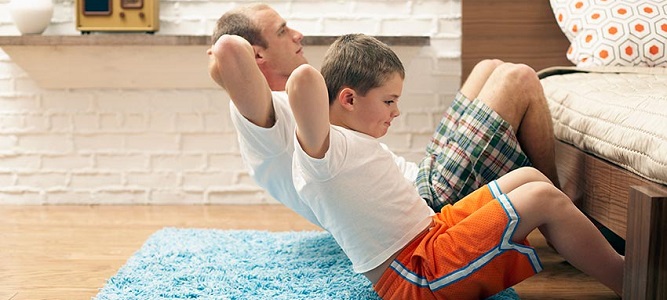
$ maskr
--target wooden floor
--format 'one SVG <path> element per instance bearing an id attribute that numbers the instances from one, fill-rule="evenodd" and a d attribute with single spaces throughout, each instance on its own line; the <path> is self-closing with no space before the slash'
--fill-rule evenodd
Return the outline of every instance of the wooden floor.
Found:
<path id="1" fill-rule="evenodd" d="M 90 299 L 142 244 L 155 231 L 167 226 L 181 227 L 231 229 L 262 229 L 274 231 L 305 230 L 316 230 L 317 228 L 279 204 L 262 206 L 0 206 L 0 300 L 39 299 Z M 613 292 L 570 266 L 546 245 L 542 236 L 537 231 L 528 238 L 538 250 L 545 271 L 514 287 L 523 299 L 617 299 Z"/>

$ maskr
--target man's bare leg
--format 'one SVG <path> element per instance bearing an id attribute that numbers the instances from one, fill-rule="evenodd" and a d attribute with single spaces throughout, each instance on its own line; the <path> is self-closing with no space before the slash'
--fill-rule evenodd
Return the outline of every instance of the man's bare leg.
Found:
<path id="1" fill-rule="evenodd" d="M 469 99 L 473 99 L 477 98 L 480 92 L 491 75 L 495 69 L 504 63 L 503 61 L 496 59 L 486 59 L 488 60 L 483 60 L 476 64 L 461 88 L 461 93 Z"/>
<path id="2" fill-rule="evenodd" d="M 517 136 L 519 144 L 535 168 L 544 173 L 556 187 L 560 188 L 555 161 L 555 141 L 551 116 L 541 84 L 534 70 L 526 65 L 506 63 L 499 60 L 484 60 L 475 67 L 461 89 L 462 94 L 471 99 L 478 98 L 492 109 L 511 125 Z"/>

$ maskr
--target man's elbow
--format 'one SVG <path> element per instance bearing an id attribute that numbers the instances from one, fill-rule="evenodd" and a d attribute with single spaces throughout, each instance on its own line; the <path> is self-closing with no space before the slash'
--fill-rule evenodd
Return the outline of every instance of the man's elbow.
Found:
<path id="1" fill-rule="evenodd" d="M 224 61 L 234 62 L 238 61 L 242 57 L 250 52 L 250 53 L 254 53 L 250 44 L 243 38 L 239 36 L 233 35 L 222 35 L 216 42 L 213 46 L 212 50 L 218 61 L 226 62 Z"/>

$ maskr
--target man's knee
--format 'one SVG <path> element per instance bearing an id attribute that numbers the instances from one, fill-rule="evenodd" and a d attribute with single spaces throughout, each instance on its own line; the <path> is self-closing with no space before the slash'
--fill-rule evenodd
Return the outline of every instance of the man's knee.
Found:
<path id="1" fill-rule="evenodd" d="M 498 102 L 506 104 L 510 103 L 519 104 L 526 104 L 526 92 L 534 89 L 535 84 L 539 84 L 539 82 L 534 82 L 537 78 L 531 68 L 525 65 L 509 63 L 503 63 L 494 68 L 480 92 L 480 98 L 486 103 L 493 107 L 494 103 Z"/>
<path id="2" fill-rule="evenodd" d="M 505 63 L 501 60 L 497 59 L 484 59 L 476 64 L 472 72 L 485 70 L 485 72 L 489 72 L 489 73 L 493 72 L 496 68 L 500 66 Z"/>
<path id="3" fill-rule="evenodd" d="M 521 115 L 530 106 L 541 107 L 546 105 L 543 88 L 535 71 L 531 67 L 524 64 L 503 63 L 502 65 L 498 66 L 492 75 L 488 83 L 491 91 L 495 91 L 498 95 L 502 95 L 504 105 L 510 105 L 518 108 Z"/>
<path id="4" fill-rule="evenodd" d="M 494 79 L 496 80 L 497 84 L 514 91 L 518 91 L 522 89 L 529 88 L 536 84 L 539 84 L 539 80 L 534 69 L 524 64 L 503 63 L 497 67 L 494 72 Z"/>
<path id="5" fill-rule="evenodd" d="M 497 67 L 501 66 L 504 62 L 500 60 L 496 59 L 486 59 L 477 63 L 472 70 L 467 79 L 464 83 L 461 88 L 461 92 L 468 98 L 477 98 L 481 90 L 488 82 L 490 77 L 495 71 Z"/>

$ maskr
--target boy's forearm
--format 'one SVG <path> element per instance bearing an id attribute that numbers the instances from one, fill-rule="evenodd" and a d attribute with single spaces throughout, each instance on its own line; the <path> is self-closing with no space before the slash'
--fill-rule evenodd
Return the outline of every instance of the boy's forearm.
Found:
<path id="1" fill-rule="evenodd" d="M 299 142 L 304 151 L 312 157 L 317 158 L 322 158 L 328 149 L 329 142 L 328 138 L 329 134 L 328 99 L 326 85 L 322 76 L 316 69 L 308 65 L 302 65 L 295 70 L 290 77 L 286 86 L 289 97 L 290 105 L 294 114 L 297 125 L 296 135 Z"/>

